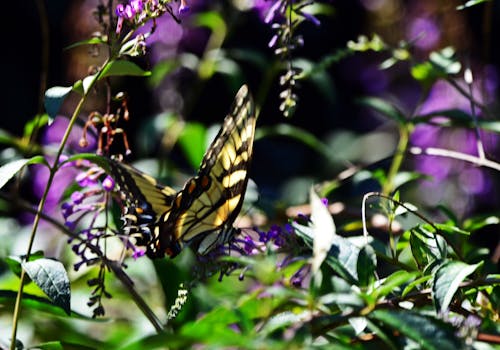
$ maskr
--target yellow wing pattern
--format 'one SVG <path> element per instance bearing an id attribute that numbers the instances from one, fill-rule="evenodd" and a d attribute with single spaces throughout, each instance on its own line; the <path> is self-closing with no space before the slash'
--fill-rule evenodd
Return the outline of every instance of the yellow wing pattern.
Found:
<path id="1" fill-rule="evenodd" d="M 253 100 L 246 85 L 240 88 L 219 132 L 205 154 L 197 175 L 186 182 L 183 189 L 177 193 L 171 188 L 160 185 L 151 177 L 131 167 L 111 160 L 111 173 L 120 187 L 125 206 L 122 216 L 125 222 L 124 233 L 138 237 L 138 245 L 147 245 L 147 254 L 151 257 L 162 257 L 166 254 L 174 258 L 186 244 L 199 254 L 205 254 L 217 245 L 227 242 L 235 230 L 232 225 L 242 206 L 248 180 L 248 170 L 252 154 L 256 121 Z"/>
<path id="2" fill-rule="evenodd" d="M 172 209 L 164 214 L 158 226 L 159 248 L 159 254 L 163 252 L 172 257 L 178 254 L 184 245 L 188 244 L 199 254 L 205 254 L 218 244 L 226 242 L 232 234 L 234 230 L 232 225 L 242 206 L 248 180 L 248 169 L 252 155 L 256 119 L 253 101 L 246 84 L 237 93 L 229 114 L 225 118 L 221 129 L 208 149 L 204 157 L 197 176 L 187 181 L 184 187 L 177 195 L 172 204 Z"/>

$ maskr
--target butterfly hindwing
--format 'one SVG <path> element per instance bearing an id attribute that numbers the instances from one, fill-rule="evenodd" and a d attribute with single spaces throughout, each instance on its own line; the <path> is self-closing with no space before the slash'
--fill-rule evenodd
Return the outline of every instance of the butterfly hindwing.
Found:
<path id="1" fill-rule="evenodd" d="M 242 206 L 248 180 L 248 168 L 252 155 L 255 126 L 255 117 L 253 101 L 247 86 L 243 86 L 237 94 L 230 112 L 226 117 L 221 129 L 208 149 L 204 157 L 197 176 L 189 180 L 173 201 L 171 210 L 163 216 L 163 221 L 160 225 L 159 237 L 160 241 L 160 249 L 172 257 L 179 253 L 185 244 L 189 244 L 200 254 L 204 254 L 217 244 L 226 242 L 233 229 L 232 225 Z"/>
<path id="2" fill-rule="evenodd" d="M 129 236 L 135 237 L 138 245 L 148 245 L 148 255 L 154 255 L 155 245 L 149 246 L 149 243 L 158 240 L 155 237 L 156 226 L 159 218 L 171 209 L 171 205 L 177 192 L 170 187 L 161 185 L 152 177 L 144 173 L 133 167 L 111 159 L 108 164 L 111 170 L 111 174 L 118 185 L 121 198 L 125 205 L 122 214 L 122 219 L 124 222 L 124 233 Z"/>

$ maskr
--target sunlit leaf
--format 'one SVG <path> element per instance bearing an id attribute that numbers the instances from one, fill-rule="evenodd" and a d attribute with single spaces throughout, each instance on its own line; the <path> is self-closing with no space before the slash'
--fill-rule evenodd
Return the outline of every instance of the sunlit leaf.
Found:
<path id="1" fill-rule="evenodd" d="M 486 226 L 491 225 L 496 225 L 500 223 L 500 218 L 497 216 L 487 215 L 485 216 L 477 217 L 473 217 L 469 218 L 465 221 L 463 225 L 466 230 L 472 232 L 476 231 Z"/>
<path id="2" fill-rule="evenodd" d="M 117 61 L 112 61 L 107 64 L 103 69 L 99 77 L 101 79 L 111 76 L 147 76 L 151 75 L 151 71 L 146 71 L 141 68 L 136 64 L 130 61 L 124 60 L 115 60 Z"/>
<path id="3" fill-rule="evenodd" d="M 46 90 L 45 95 L 44 103 L 45 109 L 50 118 L 54 119 L 57 115 L 62 104 L 69 93 L 73 90 L 73 86 L 66 87 L 60 86 L 56 86 Z"/>
<path id="4" fill-rule="evenodd" d="M 419 272 L 409 272 L 402 270 L 398 270 L 390 275 L 384 279 L 380 285 L 374 290 L 373 295 L 376 299 L 387 296 L 389 294 L 397 291 L 397 288 L 410 281 L 420 274 Z"/>
<path id="5" fill-rule="evenodd" d="M 50 300 L 46 298 L 35 295 L 32 295 L 25 292 L 23 295 L 22 303 L 23 309 L 34 311 L 39 311 L 47 313 L 55 316 L 64 317 L 68 314 Z M 14 306 L 17 295 L 17 291 L 7 290 L 0 290 L 0 305 L 5 308 L 9 307 L 11 308 Z M 70 317 L 87 320 L 91 320 L 94 322 L 108 322 L 104 319 L 100 320 L 96 320 L 91 317 L 72 311 Z"/>
<path id="6" fill-rule="evenodd" d="M 310 193 L 311 213 L 311 217 L 313 233 L 313 246 L 312 269 L 313 273 L 316 273 L 323 262 L 332 245 L 336 230 L 334 222 L 331 215 L 326 206 L 311 187 Z"/>
<path id="7" fill-rule="evenodd" d="M 433 261 L 440 259 L 441 255 L 439 249 L 437 249 L 435 239 L 427 232 L 422 229 L 422 227 L 418 227 L 410 230 L 410 246 L 412 254 L 418 266 L 422 268 L 426 266 Z"/>
<path id="8" fill-rule="evenodd" d="M 414 341 L 419 345 L 419 349 L 434 350 L 449 350 L 464 349 L 463 340 L 455 335 L 456 331 L 451 325 L 444 322 L 431 316 L 424 315 L 408 310 L 400 311 L 396 310 L 380 309 L 372 312 L 367 316 L 373 321 L 378 321 L 402 335 L 406 336 Z"/>
<path id="9" fill-rule="evenodd" d="M 63 264 L 55 260 L 43 258 L 22 263 L 22 265 L 28 275 L 44 292 L 56 305 L 60 307 L 69 315 L 70 313 L 70 284 L 69 279 Z"/>
<path id="10" fill-rule="evenodd" d="M 343 278 L 353 284 L 357 284 L 357 261 L 359 252 L 359 248 L 352 243 L 347 239 L 339 235 L 335 235 L 333 241 L 332 245 L 325 260 L 326 263 L 337 273 Z M 294 222 L 293 226 L 297 234 L 304 239 L 305 243 L 312 248 L 314 234 L 312 228 L 295 223 Z"/>
<path id="11" fill-rule="evenodd" d="M 93 37 L 88 39 L 76 42 L 72 44 L 65 47 L 64 49 L 67 50 L 77 47 L 85 45 L 94 45 L 107 44 L 107 42 L 106 41 L 99 37 Z"/>
<path id="12" fill-rule="evenodd" d="M 463 10 L 469 7 L 470 7 L 486 2 L 491 1 L 489 0 L 470 0 L 465 3 L 465 4 L 457 6 L 456 9 L 459 10 Z"/>
<path id="13" fill-rule="evenodd" d="M 460 261 L 447 261 L 438 268 L 435 275 L 432 288 L 435 305 L 438 312 L 442 312 L 446 311 L 460 285 L 465 279 L 468 276 L 478 269 L 482 264 L 482 262 L 474 265 L 469 265 Z"/>
<path id="14" fill-rule="evenodd" d="M 26 123 L 24 127 L 24 133 L 25 137 L 29 137 L 33 132 L 35 129 L 39 129 L 46 125 L 50 123 L 51 120 L 48 114 L 41 114 L 34 116 L 36 117 Z"/>
<path id="15" fill-rule="evenodd" d="M 0 188 L 3 188 L 7 182 L 15 176 L 25 165 L 32 164 L 39 164 L 46 163 L 45 159 L 41 156 L 36 156 L 30 159 L 21 159 L 15 160 L 1 166 L 0 169 Z"/>
<path id="16" fill-rule="evenodd" d="M 5 261 L 9 267 L 9 268 L 17 277 L 21 276 L 22 266 L 23 259 L 25 258 L 24 256 L 20 257 L 16 256 L 10 256 L 5 259 Z M 30 256 L 29 261 L 34 261 L 44 257 L 44 255 L 43 251 L 36 251 L 38 252 L 33 252 Z"/>
<path id="17" fill-rule="evenodd" d="M 414 289 L 418 286 L 421 285 L 431 279 L 432 279 L 433 276 L 431 275 L 427 275 L 416 279 L 408 284 L 403 291 L 401 295 L 402 295 L 403 298 Z"/>
<path id="18" fill-rule="evenodd" d="M 182 149 L 186 157 L 193 169 L 197 169 L 204 155 L 207 146 L 206 142 L 207 134 L 207 129 L 200 123 L 191 122 L 186 124 L 179 135 L 178 142 Z"/>

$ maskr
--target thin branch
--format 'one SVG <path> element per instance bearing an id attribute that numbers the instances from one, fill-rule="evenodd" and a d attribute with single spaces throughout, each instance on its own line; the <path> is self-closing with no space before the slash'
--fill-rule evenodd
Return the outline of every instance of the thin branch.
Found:
<path id="1" fill-rule="evenodd" d="M 115 275 L 120 281 L 129 293 L 136 304 L 142 312 L 148 319 L 156 330 L 158 332 L 163 331 L 162 323 L 150 308 L 139 293 L 135 290 L 133 281 L 126 273 L 123 269 L 121 263 L 107 258 L 97 246 L 88 244 L 87 246 Z M 55 227 L 61 232 L 75 240 L 83 242 L 82 238 L 77 234 L 70 230 L 64 225 L 47 214 L 42 213 L 38 213 L 41 218 Z M 0 191 L 0 198 L 6 200 L 20 208 L 34 214 L 37 214 L 37 208 L 33 208 L 31 204 L 19 198 L 14 198 Z"/>
<path id="2" fill-rule="evenodd" d="M 465 161 L 476 165 L 493 169 L 500 172 L 500 164 L 491 160 L 468 154 L 446 149 L 430 147 L 426 148 L 416 147 L 411 147 L 409 151 L 412 155 L 417 155 L 440 156 Z"/>

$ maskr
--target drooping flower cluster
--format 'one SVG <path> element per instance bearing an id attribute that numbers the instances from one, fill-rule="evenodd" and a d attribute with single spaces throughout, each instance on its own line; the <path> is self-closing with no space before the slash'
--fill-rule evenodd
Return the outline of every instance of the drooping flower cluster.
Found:
<path id="1" fill-rule="evenodd" d="M 67 201 L 62 204 L 61 209 L 67 228 L 73 233 L 68 243 L 72 244 L 72 249 L 79 259 L 74 265 L 74 269 L 78 270 L 83 266 L 99 266 L 98 276 L 89 280 L 87 284 L 93 288 L 92 294 L 89 299 L 88 306 L 93 308 L 93 317 L 104 315 L 104 308 L 102 302 L 103 297 L 110 298 L 111 296 L 106 290 L 105 284 L 106 264 L 102 263 L 103 259 L 107 259 L 104 242 L 107 238 L 116 237 L 120 238 L 126 251 L 132 251 L 131 255 L 135 259 L 145 255 L 145 251 L 135 246 L 129 237 L 120 235 L 118 231 L 109 225 L 108 212 L 111 194 L 115 189 L 115 182 L 113 178 L 106 174 L 104 170 L 86 160 L 74 161 L 72 166 L 83 170 L 74 178 L 80 188 L 72 193 Z"/>
<path id="2" fill-rule="evenodd" d="M 271 48 L 274 48 L 274 53 L 287 63 L 286 71 L 280 76 L 280 84 L 285 89 L 280 93 L 280 97 L 283 101 L 280 106 L 280 109 L 286 117 L 291 116 L 295 109 L 298 98 L 293 90 L 296 85 L 296 81 L 301 73 L 300 69 L 292 64 L 292 53 L 298 48 L 303 46 L 304 41 L 302 36 L 296 34 L 297 27 L 304 21 L 308 21 L 318 26 L 320 25 L 320 21 L 311 13 L 307 11 L 307 8 L 314 4 L 313 0 L 296 1 L 292 0 L 278 0 L 273 3 L 272 1 L 267 1 L 268 6 L 260 1 L 256 1 L 255 8 L 260 11 L 265 11 L 264 22 L 271 25 L 275 33 L 267 45 Z"/>
<path id="3" fill-rule="evenodd" d="M 286 281 L 281 282 L 285 284 L 290 284 L 296 287 L 300 287 L 309 271 L 309 265 L 300 250 L 303 245 L 297 242 L 301 239 L 296 234 L 292 225 L 288 224 L 283 226 L 273 225 L 266 231 L 254 229 L 237 230 L 241 233 L 235 236 L 228 244 L 220 245 L 206 255 L 197 257 L 200 264 L 199 275 L 206 275 L 214 271 L 220 272 L 219 280 L 225 275 L 229 275 L 236 269 L 243 266 L 238 262 L 238 257 L 247 258 L 256 258 L 270 254 L 277 256 L 276 265 L 277 270 L 281 270 L 293 263 L 302 260 L 304 262 L 292 276 Z M 246 272 L 252 268 L 251 264 L 244 267 L 239 277 L 243 281 Z M 236 257 L 235 261 L 226 259 L 229 257 Z"/>

